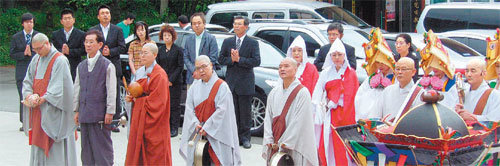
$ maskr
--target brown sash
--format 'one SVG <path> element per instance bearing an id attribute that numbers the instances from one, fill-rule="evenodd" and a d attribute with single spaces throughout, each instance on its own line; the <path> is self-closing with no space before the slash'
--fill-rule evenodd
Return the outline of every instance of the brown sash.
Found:
<path id="1" fill-rule="evenodd" d="M 411 97 L 404 108 L 401 114 L 401 117 L 409 110 L 415 99 L 419 92 L 420 92 L 421 88 L 420 86 L 417 86 L 411 95 Z"/>
<path id="2" fill-rule="evenodd" d="M 284 107 L 280 115 L 274 118 L 273 117 L 272 128 L 273 136 L 274 140 L 274 144 L 278 144 L 278 141 L 281 137 L 283 133 L 286 129 L 286 122 L 285 118 L 292 103 L 298 93 L 304 86 L 301 84 L 300 84 L 296 86 L 288 97 Z M 277 148 L 276 150 L 273 149 L 270 156 L 277 152 Z"/>
<path id="3" fill-rule="evenodd" d="M 207 99 L 195 107 L 195 114 L 199 121 L 202 122 L 206 122 L 216 110 L 215 103 L 215 98 L 220 86 L 224 81 L 222 79 L 218 79 L 214 84 Z M 216 165 L 221 165 L 221 164 L 210 144 L 211 143 L 208 143 L 209 147 L 208 152 L 211 159 L 215 166 Z"/>
<path id="4" fill-rule="evenodd" d="M 493 89 L 491 88 L 488 89 L 483 93 L 481 97 L 477 103 L 473 113 L 475 115 L 482 115 L 484 109 L 486 105 L 488 99 Z"/>
<path id="5" fill-rule="evenodd" d="M 40 106 L 36 106 L 38 107 L 30 108 L 30 124 L 29 139 L 30 145 L 34 145 L 44 150 L 46 157 L 49 157 L 49 152 L 51 147 L 54 142 L 54 140 L 48 136 L 42 128 L 41 121 L 42 114 L 41 113 Z M 51 74 L 54 62 L 60 56 L 64 55 L 61 53 L 57 52 L 52 58 L 49 63 L 46 69 L 43 79 L 36 79 L 37 71 L 40 58 L 38 59 L 34 75 L 32 89 L 33 87 L 33 94 L 38 94 L 41 98 L 46 93 L 49 82 L 51 78 Z"/>

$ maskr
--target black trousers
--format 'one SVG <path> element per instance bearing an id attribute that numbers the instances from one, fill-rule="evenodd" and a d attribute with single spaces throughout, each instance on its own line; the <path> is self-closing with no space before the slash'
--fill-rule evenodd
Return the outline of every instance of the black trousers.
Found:
<path id="1" fill-rule="evenodd" d="M 19 98 L 20 100 L 18 101 L 22 101 L 23 100 L 22 89 L 23 84 L 23 80 L 16 80 L 17 90 L 18 90 Z M 19 103 L 19 109 L 20 121 L 22 124 L 23 120 L 23 104 L 20 102 Z"/>
<path id="2" fill-rule="evenodd" d="M 234 103 L 236 119 L 238 130 L 239 139 L 240 143 L 246 141 L 250 141 L 251 139 L 251 135 L 250 131 L 252 122 L 251 113 L 251 101 L 252 95 L 238 95 L 233 92 L 233 103 Z"/>
<path id="3" fill-rule="evenodd" d="M 173 85 L 169 87 L 170 93 L 170 129 L 173 130 L 175 129 L 176 131 L 180 126 L 180 119 L 181 109 L 180 104 L 182 87 L 182 83 L 173 83 Z"/>

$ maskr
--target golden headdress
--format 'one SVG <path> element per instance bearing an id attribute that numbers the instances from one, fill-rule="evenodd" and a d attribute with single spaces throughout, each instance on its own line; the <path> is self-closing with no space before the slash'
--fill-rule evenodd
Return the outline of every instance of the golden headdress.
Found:
<path id="1" fill-rule="evenodd" d="M 497 29 L 494 40 L 491 40 L 489 37 L 485 40 L 487 40 L 487 50 L 486 54 L 487 68 L 487 72 L 485 78 L 487 80 L 496 79 L 498 76 L 496 72 L 495 63 L 500 63 L 500 52 L 499 47 L 500 39 L 499 41 L 500 35 L 500 29 L 497 28 Z"/>
<path id="2" fill-rule="evenodd" d="M 447 52 L 443 46 L 441 40 L 434 34 L 432 30 L 430 30 L 426 33 L 424 33 L 424 40 L 426 45 L 420 52 L 421 58 L 422 56 L 421 66 L 424 71 L 425 75 L 428 75 L 432 71 L 431 67 L 435 68 L 444 72 L 448 78 L 452 79 L 454 75 L 455 71 L 454 67 L 451 63 L 449 56 Z"/>
<path id="3" fill-rule="evenodd" d="M 377 67 L 374 62 L 377 62 L 382 63 L 388 66 L 393 70 L 394 70 L 395 66 L 395 61 L 392 52 L 385 39 L 384 39 L 380 30 L 380 28 L 375 28 L 371 30 L 370 35 L 370 39 L 369 43 L 364 43 L 363 46 L 365 50 L 366 57 L 366 61 L 362 66 L 366 71 L 368 75 L 371 75 L 377 71 Z"/>

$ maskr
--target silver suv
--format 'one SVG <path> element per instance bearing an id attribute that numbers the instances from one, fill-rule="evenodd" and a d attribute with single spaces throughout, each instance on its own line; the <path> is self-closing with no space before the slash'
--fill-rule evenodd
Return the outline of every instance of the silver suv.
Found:
<path id="1" fill-rule="evenodd" d="M 232 29 L 233 17 L 237 15 L 246 16 L 251 19 L 293 19 L 318 20 L 324 22 L 339 21 L 368 31 L 373 27 L 368 24 L 347 10 L 329 3 L 321 2 L 282 1 L 239 1 L 237 2 L 230 2 L 213 4 L 208 6 L 208 11 L 206 15 L 207 23 L 221 25 L 230 29 Z"/>

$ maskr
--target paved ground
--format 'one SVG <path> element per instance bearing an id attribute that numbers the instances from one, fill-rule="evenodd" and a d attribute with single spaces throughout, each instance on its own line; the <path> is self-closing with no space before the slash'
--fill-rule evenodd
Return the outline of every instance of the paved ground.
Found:
<path id="1" fill-rule="evenodd" d="M 30 148 L 28 144 L 28 139 L 23 133 L 18 130 L 20 126 L 18 110 L 19 104 L 18 97 L 14 77 L 14 67 L 0 67 L 0 139 L 0 165 L 4 166 L 17 165 L 29 165 Z M 248 150 L 240 147 L 242 157 L 243 165 L 265 165 L 265 161 L 261 158 L 262 146 L 262 139 L 258 137 L 252 137 L 252 148 Z M 125 128 L 121 128 L 122 132 L 112 134 L 115 158 L 114 157 L 115 165 L 124 165 L 127 142 Z M 178 152 L 180 141 L 180 136 L 171 139 L 172 156 L 173 160 L 173 165 L 185 165 L 184 161 Z M 77 157 L 80 156 L 80 139 L 77 142 Z M 79 157 L 79 164 L 81 166 L 80 157 Z"/>

